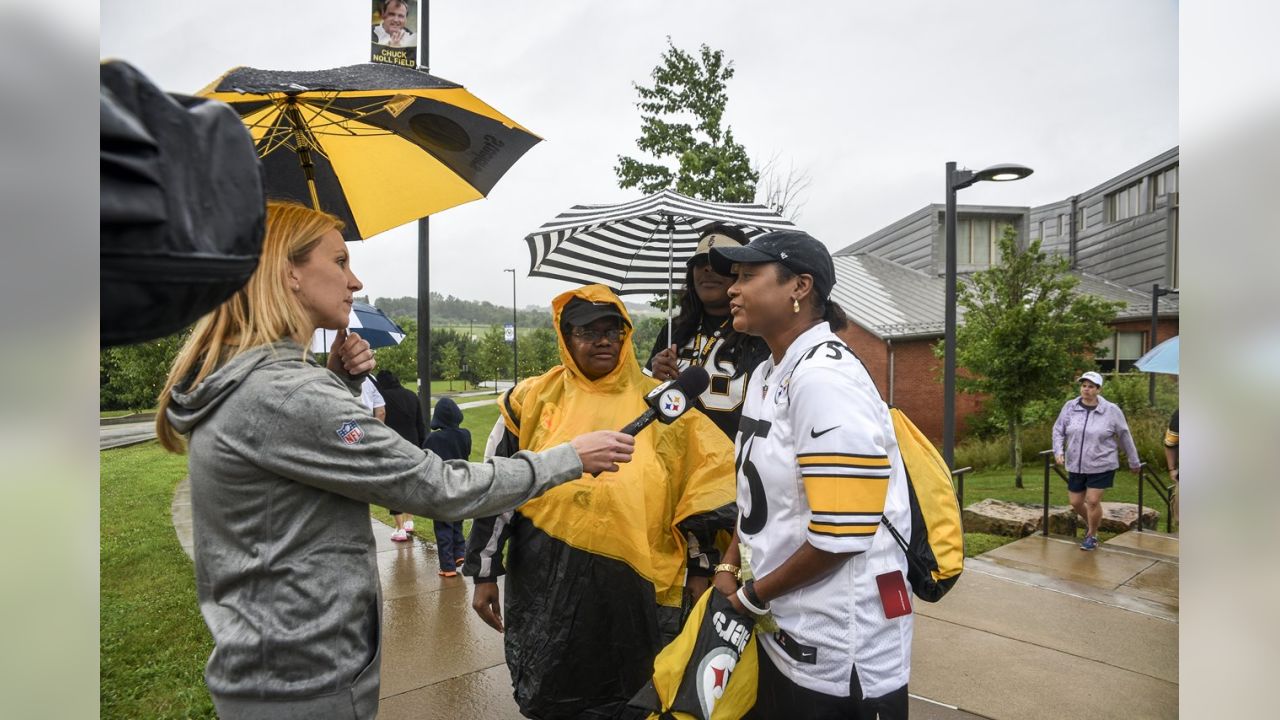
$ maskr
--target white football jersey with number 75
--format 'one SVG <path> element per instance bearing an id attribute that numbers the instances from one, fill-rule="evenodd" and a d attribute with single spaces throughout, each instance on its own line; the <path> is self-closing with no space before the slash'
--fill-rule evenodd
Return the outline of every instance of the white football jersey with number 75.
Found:
<path id="1" fill-rule="evenodd" d="M 877 697 L 899 688 L 908 682 L 913 622 L 911 614 L 886 620 L 876 580 L 877 575 L 908 570 L 905 555 L 880 520 L 886 516 L 905 538 L 910 536 L 911 523 L 906 476 L 887 408 L 862 363 L 824 321 L 800 335 L 777 364 L 769 357 L 751 374 L 735 446 L 738 488 L 739 542 L 750 546 L 752 571 L 758 579 L 774 571 L 806 542 L 822 551 L 856 554 L 825 579 L 772 600 L 770 606 L 781 632 L 760 638 L 760 643 L 780 671 L 796 684 L 828 695 L 849 696 L 851 669 L 855 667 L 864 697 Z"/>

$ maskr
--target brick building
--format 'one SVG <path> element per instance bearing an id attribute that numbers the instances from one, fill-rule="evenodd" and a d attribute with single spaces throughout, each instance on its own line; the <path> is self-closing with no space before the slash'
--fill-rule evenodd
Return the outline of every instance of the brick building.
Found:
<path id="1" fill-rule="evenodd" d="M 1150 333 L 1151 285 L 1178 288 L 1178 148 L 1174 148 L 1079 195 L 1037 207 L 960 205 L 957 209 L 957 265 L 961 278 L 999 262 L 996 239 L 1011 225 L 1021 238 L 1041 239 L 1043 249 L 1069 257 L 1071 272 L 1081 280 L 1076 290 L 1123 303 L 1105 345 L 1109 352 L 1098 363 L 1100 371 L 1110 375 L 1131 371 L 1134 362 L 1154 345 Z M 832 297 L 844 307 L 853 323 L 845 338 L 866 365 L 886 401 L 903 409 L 930 438 L 941 439 L 943 421 L 941 362 L 932 351 L 944 334 L 945 292 L 945 245 L 944 206 L 934 203 L 833 254 L 838 279 Z M 1157 344 L 1178 334 L 1178 298 L 1173 294 L 1159 299 Z M 957 397 L 957 429 L 962 435 L 966 417 L 980 408 L 980 398 L 962 394 Z"/>

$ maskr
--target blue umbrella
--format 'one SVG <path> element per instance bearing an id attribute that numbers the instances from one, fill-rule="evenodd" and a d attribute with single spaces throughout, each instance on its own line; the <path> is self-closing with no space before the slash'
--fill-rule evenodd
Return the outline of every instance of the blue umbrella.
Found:
<path id="1" fill-rule="evenodd" d="M 402 342 L 405 336 L 405 331 L 378 309 L 365 303 L 354 302 L 349 319 L 348 330 L 356 333 L 369 342 L 372 348 L 376 348 L 396 345 Z M 337 331 L 325 329 L 316 329 L 310 348 L 313 353 L 328 352 L 334 342 Z"/>
<path id="2" fill-rule="evenodd" d="M 1173 374 L 1179 374 L 1179 336 L 1175 336 L 1153 348 L 1135 363 L 1136 368 L 1145 372 Z"/>

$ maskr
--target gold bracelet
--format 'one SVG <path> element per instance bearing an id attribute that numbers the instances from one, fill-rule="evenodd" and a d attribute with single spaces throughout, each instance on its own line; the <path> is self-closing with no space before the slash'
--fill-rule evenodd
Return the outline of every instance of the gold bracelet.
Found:
<path id="1" fill-rule="evenodd" d="M 714 574 L 717 574 L 721 572 L 727 572 L 732 574 L 735 580 L 740 580 L 741 576 L 741 569 L 739 566 L 727 563 L 721 563 L 714 567 Z"/>

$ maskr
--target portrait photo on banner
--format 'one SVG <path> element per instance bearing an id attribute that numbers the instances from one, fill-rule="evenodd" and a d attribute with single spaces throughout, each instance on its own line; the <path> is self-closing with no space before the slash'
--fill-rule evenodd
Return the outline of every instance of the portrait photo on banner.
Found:
<path id="1" fill-rule="evenodd" d="M 419 0 L 371 0 L 372 27 L 371 32 L 371 61 L 411 67 L 418 67 L 419 11 Z"/>

